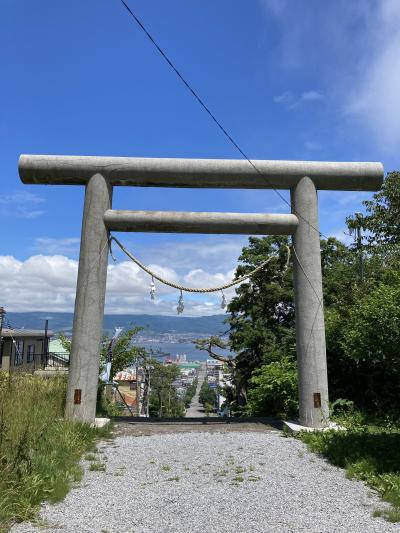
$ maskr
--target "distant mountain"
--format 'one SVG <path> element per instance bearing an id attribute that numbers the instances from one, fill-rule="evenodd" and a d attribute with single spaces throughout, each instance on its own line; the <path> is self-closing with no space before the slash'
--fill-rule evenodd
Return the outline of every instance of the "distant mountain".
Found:
<path id="1" fill-rule="evenodd" d="M 194 317 L 147 315 L 127 315 L 105 315 L 103 325 L 106 332 L 114 331 L 114 328 L 119 326 L 126 328 L 134 326 L 140 326 L 146 328 L 144 333 L 160 334 L 163 333 L 190 333 L 210 335 L 216 335 L 224 333 L 229 327 L 223 322 L 227 315 L 218 315 Z M 45 319 L 49 319 L 49 329 L 55 332 L 62 332 L 69 333 L 72 331 L 73 317 L 73 313 L 31 312 L 24 313 L 12 312 L 7 312 L 5 319 L 5 325 L 17 328 L 44 329 Z"/>

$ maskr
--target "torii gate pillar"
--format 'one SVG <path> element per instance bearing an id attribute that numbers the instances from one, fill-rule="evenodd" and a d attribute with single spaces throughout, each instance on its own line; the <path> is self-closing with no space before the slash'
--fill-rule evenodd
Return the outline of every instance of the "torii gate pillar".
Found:
<path id="1" fill-rule="evenodd" d="M 112 194 L 112 187 L 101 174 L 98 173 L 89 178 L 86 186 L 81 238 L 80 253 L 75 306 L 72 344 L 70 358 L 68 386 L 66 402 L 66 417 L 90 423 L 95 420 L 99 367 L 99 358 L 102 336 L 108 257 L 108 239 L 107 230 L 103 222 L 104 212 L 111 208 Z"/>
<path id="2" fill-rule="evenodd" d="M 292 211 L 297 215 L 299 222 L 293 237 L 294 251 L 293 257 L 294 271 L 294 284 L 296 327 L 296 342 L 299 388 L 299 423 L 307 427 L 320 428 L 327 425 L 329 417 L 328 387 L 322 281 L 317 195 L 317 191 L 313 181 L 308 177 L 303 177 L 291 191 Z"/>

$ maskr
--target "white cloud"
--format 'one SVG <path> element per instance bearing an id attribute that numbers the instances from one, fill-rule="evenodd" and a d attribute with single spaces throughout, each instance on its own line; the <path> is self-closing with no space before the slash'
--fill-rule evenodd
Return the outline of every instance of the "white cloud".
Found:
<path id="1" fill-rule="evenodd" d="M 274 50 L 279 66 L 287 76 L 289 70 L 307 73 L 312 65 L 318 66 L 318 80 L 320 85 L 329 89 L 329 102 L 337 108 L 331 108 L 343 124 L 352 129 L 356 127 L 359 135 L 367 135 L 378 147 L 390 152 L 397 152 L 400 141 L 400 49 L 400 0 L 365 0 L 361 2 L 351 2 L 344 0 L 333 2 L 290 2 L 275 0 L 259 0 L 269 21 L 273 16 L 275 25 L 281 30 Z M 288 110 L 296 108 L 300 102 L 321 101 L 323 94 L 313 89 L 302 93 L 301 97 L 289 102 L 280 101 Z"/>
<path id="2" fill-rule="evenodd" d="M 357 206 L 362 206 L 362 202 L 366 200 L 366 196 L 365 192 L 347 192 L 340 194 L 337 200 L 340 205 L 345 207 L 350 206 L 353 208 L 357 208 Z"/>
<path id="3" fill-rule="evenodd" d="M 261 5 L 265 7 L 266 10 L 270 10 L 275 16 L 278 16 L 282 14 L 285 10 L 287 6 L 287 0 L 261 0 Z"/>
<path id="4" fill-rule="evenodd" d="M 321 93 L 315 90 L 308 90 L 310 91 L 303 92 L 301 96 L 301 100 L 306 101 L 310 101 L 308 102 L 314 101 L 321 100 L 325 97 Z"/>
<path id="5" fill-rule="evenodd" d="M 44 256 L 36 255 L 24 261 L 20 261 L 10 256 L 0 256 L 0 289 L 4 307 L 11 311 L 30 311 L 39 310 L 60 311 L 69 310 L 73 308 L 77 269 L 77 262 L 62 256 Z"/>
<path id="6" fill-rule="evenodd" d="M 36 255 L 22 261 L 10 256 L 0 256 L 0 291 L 4 307 L 10 311 L 73 311 L 78 267 L 78 262 L 62 255 Z M 150 277 L 130 261 L 124 261 L 109 265 L 108 272 L 106 302 L 106 313 L 125 313 L 138 314 L 142 313 L 167 315 L 176 313 L 176 308 L 179 292 L 156 281 L 156 301 L 152 302 L 149 296 Z M 156 272 L 169 280 L 176 281 L 192 286 L 215 286 L 231 280 L 234 274 L 234 270 L 213 274 L 202 269 L 191 270 L 181 277 L 171 268 L 156 264 L 149 266 Z M 186 316 L 211 315 L 224 312 L 220 306 L 221 294 L 192 295 L 184 294 Z M 234 291 L 227 291 L 226 295 L 228 299 Z"/>
<path id="7" fill-rule="evenodd" d="M 345 229 L 337 230 L 333 232 L 330 236 L 333 237 L 342 242 L 348 246 L 353 243 L 354 243 L 354 237 L 352 236 L 348 233 L 348 229 L 347 228 Z"/>
<path id="8" fill-rule="evenodd" d="M 130 251 L 146 264 L 152 263 L 165 265 L 184 276 L 188 271 L 205 267 L 210 272 L 227 271 L 235 267 L 238 258 L 241 253 L 242 249 L 248 242 L 248 238 L 243 236 L 233 237 L 231 238 L 214 236 L 209 238 L 194 238 L 189 241 L 171 241 L 158 244 L 157 245 L 151 244 L 145 247 L 138 247 L 128 241 L 124 243 Z M 114 245 L 114 253 L 117 253 L 118 248 Z"/>
<path id="9" fill-rule="evenodd" d="M 275 96 L 273 99 L 275 103 L 282 104 L 289 104 L 293 102 L 294 98 L 294 96 L 292 92 L 290 91 L 285 91 L 279 95 Z"/>
<path id="10" fill-rule="evenodd" d="M 316 151 L 322 149 L 321 144 L 311 141 L 305 141 L 304 144 L 304 146 L 307 150 L 312 151 Z"/>
<path id="11" fill-rule="evenodd" d="M 45 203 L 45 199 L 28 191 L 18 191 L 10 194 L 4 194 L 0 196 L 0 215 L 3 216 L 27 219 L 33 219 L 42 215 L 45 211 L 40 207 Z"/>
<path id="12" fill-rule="evenodd" d="M 186 241 L 177 241 L 137 248 L 132 244 L 123 242 L 134 255 L 158 275 L 173 282 L 192 287 L 216 287 L 231 281 L 234 277 L 237 261 L 243 247 L 248 241 L 247 237 L 213 237 L 196 238 Z M 60 253 L 41 253 L 22 261 L 10 256 L 0 256 L 0 291 L 4 307 L 11 311 L 73 311 L 78 264 L 77 260 Z M 106 312 L 114 314 L 118 313 L 175 315 L 179 292 L 156 281 L 156 300 L 151 302 L 149 291 L 151 278 L 114 246 L 114 254 L 118 258 L 116 263 L 110 261 L 108 268 L 106 302 Z M 221 304 L 221 292 L 202 294 L 184 293 L 185 315 L 190 316 L 208 315 L 222 313 Z M 80 243 L 78 238 L 56 239 L 44 237 L 36 240 L 35 246 L 42 250 L 51 250 L 72 249 Z M 228 300 L 235 294 L 234 288 L 223 292 Z"/>
<path id="13" fill-rule="evenodd" d="M 57 238 L 43 237 L 39 237 L 35 239 L 34 250 L 44 254 L 48 254 L 52 255 L 57 254 L 69 254 L 79 252 L 80 242 L 80 238 L 76 237 L 56 239 Z"/>
<path id="14" fill-rule="evenodd" d="M 359 119 L 373 134 L 378 144 L 389 151 L 398 149 L 400 139 L 400 2 L 396 0 L 382 0 L 378 5 L 373 17 L 370 21 L 369 41 L 370 49 L 366 57 L 361 58 L 360 63 L 363 67 L 359 77 L 351 91 L 349 99 L 345 106 L 346 113 Z"/>
<path id="15" fill-rule="evenodd" d="M 292 110 L 299 109 L 303 104 L 307 104 L 320 101 L 324 99 L 324 95 L 320 92 L 316 90 L 312 89 L 312 90 L 305 91 L 299 95 L 294 94 L 293 92 L 288 90 L 278 95 L 273 97 L 274 102 L 279 105 L 283 105 L 287 110 Z"/>

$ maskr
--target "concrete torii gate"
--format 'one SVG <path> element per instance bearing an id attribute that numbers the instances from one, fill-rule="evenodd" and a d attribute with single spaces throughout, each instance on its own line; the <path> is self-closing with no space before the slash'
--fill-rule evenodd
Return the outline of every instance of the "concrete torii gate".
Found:
<path id="1" fill-rule="evenodd" d="M 381 163 L 282 161 L 252 161 L 258 172 L 245 160 L 171 159 L 112 157 L 21 155 L 19 162 L 19 172 L 22 182 L 28 184 L 85 185 L 85 197 L 80 252 L 66 410 L 66 417 L 94 423 L 99 369 L 99 355 L 102 333 L 108 257 L 108 231 L 118 231 L 235 234 L 270 234 L 293 235 L 296 253 L 294 257 L 294 282 L 298 371 L 299 376 L 300 424 L 315 428 L 327 426 L 329 415 L 326 355 L 317 195 L 318 190 L 377 191 L 383 182 L 383 167 Z M 269 214 L 120 211 L 112 210 L 112 188 L 117 186 L 264 189 L 291 189 L 292 214 Z"/>

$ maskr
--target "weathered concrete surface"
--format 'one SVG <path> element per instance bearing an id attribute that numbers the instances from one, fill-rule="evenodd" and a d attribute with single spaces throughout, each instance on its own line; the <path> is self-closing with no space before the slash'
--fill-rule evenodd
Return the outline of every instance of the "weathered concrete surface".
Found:
<path id="1" fill-rule="evenodd" d="M 328 422 L 329 412 L 325 336 L 320 248 L 320 240 L 318 218 L 317 193 L 313 181 L 308 177 L 304 177 L 291 192 L 292 204 L 292 211 L 298 215 L 299 224 L 293 238 L 293 242 L 295 251 L 293 259 L 294 269 L 294 285 L 296 324 L 296 342 L 299 384 L 299 421 L 301 425 L 317 428 L 325 426 Z"/>
<path id="2" fill-rule="evenodd" d="M 93 423 L 95 418 L 96 400 L 99 371 L 99 359 L 105 296 L 108 258 L 108 250 L 107 231 L 103 221 L 104 212 L 111 207 L 112 190 L 102 175 L 96 174 L 91 177 L 86 188 L 81 240 L 79 265 L 71 350 L 66 408 L 66 417 Z M 74 403 L 79 395 L 76 391 L 80 391 L 80 403 Z"/>
<path id="3" fill-rule="evenodd" d="M 270 214 L 236 213 L 200 212 L 180 212 L 107 210 L 104 215 L 104 221 L 107 228 L 112 231 L 191 233 L 214 234 L 277 235 L 288 235 L 293 234 L 298 224 L 298 218 L 292 214 Z"/>
<path id="4" fill-rule="evenodd" d="M 102 428 L 106 426 L 110 423 L 110 419 L 109 418 L 99 417 L 100 418 L 95 418 L 94 425 L 94 427 L 98 428 Z"/>
<path id="5" fill-rule="evenodd" d="M 330 421 L 325 427 L 321 428 L 314 428 L 300 425 L 298 422 L 290 421 L 283 421 L 283 432 L 293 434 L 299 433 L 303 431 L 309 432 L 320 431 L 328 431 L 332 430 L 339 431 L 343 431 L 346 429 L 342 426 L 341 426 L 334 422 Z"/>
<path id="6" fill-rule="evenodd" d="M 328 162 L 257 160 L 252 161 L 258 171 L 246 160 L 146 158 L 73 156 L 21 155 L 19 162 L 19 171 L 21 179 L 24 183 L 36 183 L 82 185 L 87 183 L 88 179 L 96 173 L 101 173 L 111 185 L 166 187 L 268 189 L 272 188 L 289 189 L 295 186 L 304 175 L 313 179 L 317 189 L 330 190 L 367 190 L 374 191 L 379 189 L 383 180 L 383 167 L 381 163 L 373 162 Z"/>

